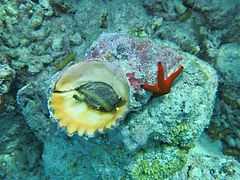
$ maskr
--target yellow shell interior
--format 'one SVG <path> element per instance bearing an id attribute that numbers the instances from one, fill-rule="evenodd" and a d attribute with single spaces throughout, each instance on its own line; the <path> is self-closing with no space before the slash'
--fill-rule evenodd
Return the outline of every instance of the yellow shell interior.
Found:
<path id="1" fill-rule="evenodd" d="M 68 134 L 70 135 L 76 132 L 80 135 L 85 134 L 91 136 L 97 131 L 102 131 L 106 128 L 110 128 L 111 126 L 116 124 L 119 119 L 124 116 L 128 109 L 129 93 L 129 89 L 127 81 L 119 72 L 113 72 L 106 64 L 94 61 L 89 62 L 84 62 L 76 64 L 70 67 L 64 71 L 56 83 L 53 93 L 51 95 L 49 103 L 50 108 L 54 117 L 58 121 L 60 126 L 66 127 Z M 104 82 L 112 86 L 112 87 L 120 97 L 121 96 L 125 101 L 125 104 L 121 104 L 121 106 L 117 107 L 115 111 L 111 112 L 103 112 L 92 108 L 87 105 L 84 101 L 80 102 L 76 101 L 73 97 L 74 94 L 78 94 L 78 92 L 74 89 L 85 83 L 91 81 Z"/>

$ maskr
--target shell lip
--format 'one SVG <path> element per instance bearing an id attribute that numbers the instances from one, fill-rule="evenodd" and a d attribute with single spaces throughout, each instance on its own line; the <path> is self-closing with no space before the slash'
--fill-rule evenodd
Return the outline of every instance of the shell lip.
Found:
<path id="1" fill-rule="evenodd" d="M 55 117 L 54 112 L 51 106 L 51 101 L 49 98 L 48 103 L 48 108 L 52 110 L 49 111 L 49 115 L 50 119 L 52 119 L 62 131 L 63 131 L 70 137 L 77 136 L 82 138 L 86 140 L 91 139 L 97 138 L 109 132 L 110 131 L 115 129 L 115 127 L 119 126 L 123 121 L 127 115 L 127 112 L 124 113 L 121 118 L 117 118 L 119 119 L 113 124 L 112 123 L 110 127 L 106 127 L 99 129 L 98 129 L 92 133 L 88 133 L 85 131 L 78 132 L 76 131 L 72 133 L 69 133 L 67 129 L 67 125 L 60 125 L 59 120 Z"/>
<path id="2" fill-rule="evenodd" d="M 96 129 L 94 132 L 90 133 L 86 131 L 88 130 L 82 130 L 81 132 L 77 131 L 72 132 L 74 133 L 69 133 L 68 130 L 68 125 L 62 125 L 59 123 L 59 119 L 54 115 L 54 110 L 51 106 L 51 99 L 49 99 L 48 102 L 48 108 L 50 109 L 49 113 L 50 119 L 54 120 L 54 121 L 58 126 L 59 127 L 70 137 L 77 135 L 87 140 L 88 139 L 97 138 L 102 135 L 109 132 L 110 130 L 114 130 L 115 127 L 120 125 L 121 123 L 125 118 L 128 112 L 129 111 L 125 111 L 125 113 L 123 113 L 121 117 L 114 121 L 109 127 L 105 126 L 104 128 Z M 129 102 L 126 102 L 125 106 L 129 107 Z"/>

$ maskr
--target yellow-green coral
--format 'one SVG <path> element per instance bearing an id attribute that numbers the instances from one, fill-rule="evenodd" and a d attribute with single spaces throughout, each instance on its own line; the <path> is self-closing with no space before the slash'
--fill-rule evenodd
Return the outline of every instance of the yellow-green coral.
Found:
<path id="1" fill-rule="evenodd" d="M 182 169 L 186 163 L 186 156 L 187 152 L 183 150 L 179 150 L 173 151 L 171 150 L 165 154 L 165 149 L 162 153 L 161 150 L 153 150 L 155 151 L 142 154 L 138 157 L 137 161 L 133 168 L 131 172 L 132 179 L 137 180 L 161 180 L 171 176 Z"/>
<path id="2" fill-rule="evenodd" d="M 188 131 L 189 133 L 189 124 L 185 123 L 181 123 L 177 125 L 175 125 L 177 126 L 173 128 L 170 132 L 172 139 L 173 137 L 173 142 L 172 142 L 174 145 L 178 145 L 181 140 L 183 136 L 185 136 Z"/>

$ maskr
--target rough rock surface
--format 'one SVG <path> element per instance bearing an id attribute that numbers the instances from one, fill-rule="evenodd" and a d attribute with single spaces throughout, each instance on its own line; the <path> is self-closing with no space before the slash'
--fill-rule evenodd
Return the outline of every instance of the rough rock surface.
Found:
<path id="1" fill-rule="evenodd" d="M 161 0 L 163 1 L 155 0 L 144 0 L 143 5 L 147 12 L 149 14 L 157 16 L 161 16 L 162 17 L 166 20 L 176 20 L 180 14 L 182 14 L 188 9 L 183 5 L 182 1 L 176 0 Z"/>
<path id="2" fill-rule="evenodd" d="M 233 0 L 218 0 L 220 1 L 211 0 L 208 1 L 202 0 L 191 1 L 186 1 L 188 5 L 192 7 L 195 11 L 199 12 L 203 17 L 205 21 L 211 29 L 215 30 L 224 29 L 222 33 L 222 38 L 221 38 L 223 42 L 238 42 L 240 39 L 240 34 L 238 30 L 240 26 L 240 18 L 239 20 L 240 14 L 240 6 L 239 1 Z"/>
<path id="3" fill-rule="evenodd" d="M 239 162 L 230 157 L 213 155 L 207 154 L 200 152 L 199 152 L 195 149 L 194 148 L 189 154 L 187 162 L 184 168 L 171 178 L 168 179 L 175 180 L 183 179 L 196 180 L 200 180 L 204 178 L 204 179 L 208 180 L 223 179 L 227 179 L 236 180 L 240 178 L 240 169 Z"/>
<path id="4" fill-rule="evenodd" d="M 0 118 L 0 124 L 1 122 L 0 131 L 0 179 L 35 179 L 37 180 L 41 178 L 41 159 L 42 143 L 38 142 L 31 130 L 25 128 L 26 125 L 24 121 L 22 116 L 18 114 L 11 111 L 10 113 L 2 113 L 1 111 Z"/>
<path id="5" fill-rule="evenodd" d="M 223 81 L 225 85 L 232 86 L 239 86 L 240 82 L 240 70 L 239 72 L 240 66 L 240 47 L 239 43 L 227 43 L 229 44 L 225 44 L 220 47 L 216 62 L 216 69 L 219 70 L 220 73 L 222 78 L 223 78 L 222 83 Z"/>
<path id="6" fill-rule="evenodd" d="M 220 76 L 220 84 L 218 100 L 217 101 L 213 118 L 209 131 L 209 134 L 214 138 L 218 139 L 222 139 L 224 143 L 224 153 L 228 155 L 232 155 L 240 159 L 240 129 L 239 131 L 240 123 L 239 119 L 240 115 L 240 95 L 239 91 L 240 85 L 240 60 L 239 62 L 240 56 L 240 47 L 239 43 L 229 43 L 221 46 L 217 57 L 216 64 L 216 68 L 219 72 Z"/>
<path id="7" fill-rule="evenodd" d="M 51 82 L 51 73 L 45 73 L 34 82 L 22 88 L 18 93 L 18 102 L 26 121 L 36 135 L 44 143 L 43 160 L 44 169 L 47 176 L 53 178 L 64 176 L 89 179 L 100 178 L 112 178 L 127 177 L 140 178 L 145 172 L 141 170 L 141 166 L 140 160 L 154 156 L 159 157 L 159 161 L 156 161 L 156 166 L 165 174 L 172 175 L 183 167 L 187 153 L 187 149 L 192 146 L 203 130 L 209 123 L 213 107 L 217 84 L 217 77 L 215 72 L 209 65 L 193 56 L 182 52 L 171 44 L 158 42 L 158 45 L 164 47 L 168 46 L 183 57 L 183 63 L 185 68 L 183 73 L 173 87 L 171 93 L 161 97 L 156 97 L 144 106 L 142 110 L 130 114 L 119 126 L 108 131 L 104 134 L 100 134 L 93 138 L 87 139 L 78 136 L 68 137 L 62 129 L 58 128 L 56 123 L 49 119 L 49 115 L 47 109 L 48 88 Z M 163 169 L 159 164 L 162 158 L 168 165 L 168 169 Z M 163 150 L 176 156 L 161 156 Z M 150 163 L 147 159 L 146 166 L 151 167 Z M 162 177 L 155 174 L 150 174 L 151 176 Z"/>

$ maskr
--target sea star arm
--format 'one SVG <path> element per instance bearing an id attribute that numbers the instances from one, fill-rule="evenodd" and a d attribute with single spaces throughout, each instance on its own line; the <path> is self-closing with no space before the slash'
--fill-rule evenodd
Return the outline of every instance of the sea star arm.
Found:
<path id="1" fill-rule="evenodd" d="M 182 71 L 183 70 L 183 66 L 180 66 L 176 71 L 171 74 L 170 75 L 167 79 L 168 84 L 171 86 L 174 81 L 179 75 Z"/>
<path id="2" fill-rule="evenodd" d="M 161 84 L 164 84 L 164 70 L 163 66 L 161 62 L 158 62 L 157 67 L 158 67 L 157 70 L 157 83 L 159 87 Z"/>
<path id="3" fill-rule="evenodd" d="M 157 84 L 155 85 L 150 85 L 146 83 L 144 83 L 141 87 L 145 90 L 150 92 L 154 93 L 154 94 L 159 92 L 159 90 Z"/>

